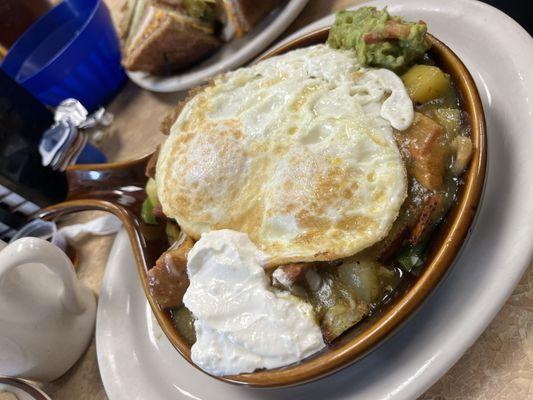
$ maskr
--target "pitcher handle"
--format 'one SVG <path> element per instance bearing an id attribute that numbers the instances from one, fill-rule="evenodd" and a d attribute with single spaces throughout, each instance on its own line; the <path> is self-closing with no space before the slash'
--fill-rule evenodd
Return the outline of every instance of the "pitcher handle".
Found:
<path id="1" fill-rule="evenodd" d="M 38 238 L 26 237 L 18 240 L 4 248 L 0 255 L 0 282 L 13 269 L 25 264 L 34 263 L 42 264 L 59 277 L 63 284 L 63 292 L 61 295 L 61 301 L 65 309 L 71 313 L 77 315 L 82 313 L 86 310 L 86 306 L 82 300 L 80 295 L 79 284 L 72 264 L 67 255 L 54 245 L 44 240 Z"/>

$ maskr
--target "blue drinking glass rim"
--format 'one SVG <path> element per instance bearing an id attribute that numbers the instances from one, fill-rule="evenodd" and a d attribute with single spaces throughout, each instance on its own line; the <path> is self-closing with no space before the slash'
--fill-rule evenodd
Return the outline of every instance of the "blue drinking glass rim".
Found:
<path id="1" fill-rule="evenodd" d="M 91 0 L 95 2 L 89 14 L 79 30 L 78 30 L 76 35 L 71 38 L 68 42 L 49 59 L 47 63 L 42 66 L 39 70 L 28 76 L 22 81 L 17 81 L 17 83 L 22 84 L 31 79 L 41 72 L 41 71 L 50 66 L 77 38 L 86 28 L 94 16 L 102 1 L 103 0 Z M 65 6 L 66 3 L 72 3 L 72 0 L 63 0 L 38 18 L 13 44 L 8 51 L 0 65 L 1 68 L 9 58 L 10 54 L 16 52 L 16 47 L 23 41 L 25 36 L 30 36 L 40 23 L 47 18 L 53 13 L 57 13 L 60 8 Z M 20 69 L 21 65 L 17 67 Z"/>

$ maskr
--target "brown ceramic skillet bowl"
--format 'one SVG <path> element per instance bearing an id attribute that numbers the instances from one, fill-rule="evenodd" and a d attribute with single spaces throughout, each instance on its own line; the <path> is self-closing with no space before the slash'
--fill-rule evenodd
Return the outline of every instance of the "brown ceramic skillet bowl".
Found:
<path id="1" fill-rule="evenodd" d="M 445 45 L 436 38 L 429 36 L 432 46 L 431 55 L 440 67 L 451 76 L 459 92 L 463 109 L 469 114 L 474 151 L 470 166 L 463 176 L 464 183 L 460 189 L 457 202 L 432 237 L 426 267 L 418 278 L 403 283 L 393 299 L 376 313 L 351 329 L 334 341 L 333 345 L 299 363 L 282 368 L 232 376 L 216 377 L 223 381 L 256 387 L 280 387 L 301 384 L 333 373 L 353 363 L 374 349 L 400 326 L 423 302 L 435 288 L 451 265 L 459 251 L 471 226 L 480 198 L 484 182 L 486 159 L 486 132 L 481 100 L 471 76 L 459 58 Z M 150 155 L 136 160 L 111 164 L 76 166 L 68 170 L 69 186 L 69 201 L 51 207 L 43 211 L 42 216 L 49 219 L 73 212 L 92 209 L 109 211 L 121 218 L 128 232 L 141 281 L 152 310 L 166 336 L 182 356 L 193 365 L 190 356 L 190 347 L 174 326 L 169 314 L 155 303 L 148 290 L 146 273 L 167 246 L 165 233 L 160 229 L 144 225 L 140 217 L 140 206 L 145 197 L 144 190 L 146 179 L 144 169 Z M 328 27 L 300 37 L 264 55 L 263 59 L 299 48 L 325 42 L 329 31 Z"/>

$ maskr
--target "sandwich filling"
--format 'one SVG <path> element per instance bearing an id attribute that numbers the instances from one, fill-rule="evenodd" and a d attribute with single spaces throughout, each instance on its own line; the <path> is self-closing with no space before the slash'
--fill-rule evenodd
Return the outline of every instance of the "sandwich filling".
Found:
<path id="1" fill-rule="evenodd" d="M 189 65 L 206 56 L 220 45 L 219 39 L 214 35 L 215 29 L 215 1 L 185 0 L 181 1 L 163 0 L 138 0 L 134 3 L 128 4 L 128 9 L 121 24 L 123 43 L 123 63 L 127 69 L 145 71 L 158 74 L 168 73 L 177 68 Z"/>
<path id="2" fill-rule="evenodd" d="M 123 64 L 129 71 L 142 71 L 157 75 L 166 75 L 195 64 L 208 56 L 224 42 L 242 36 L 251 30 L 268 14 L 280 4 L 282 0 L 266 0 L 258 2 L 254 0 L 127 0 L 122 10 L 123 14 L 119 25 L 120 35 L 123 41 Z"/>

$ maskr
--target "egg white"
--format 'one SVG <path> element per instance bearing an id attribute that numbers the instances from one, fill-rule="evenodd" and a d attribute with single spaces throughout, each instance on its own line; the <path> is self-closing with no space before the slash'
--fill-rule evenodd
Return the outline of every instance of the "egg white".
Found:
<path id="1" fill-rule="evenodd" d="M 270 265 L 292 262 L 336 259 L 352 255 L 385 237 L 395 219 L 406 196 L 407 182 L 404 164 L 393 136 L 393 129 L 406 129 L 413 120 L 413 106 L 399 77 L 387 70 L 361 68 L 352 51 L 333 50 L 324 44 L 293 51 L 220 76 L 187 103 L 171 129 L 171 134 L 161 149 L 156 176 L 159 197 L 165 214 L 178 222 L 186 233 L 197 239 L 203 232 L 224 228 L 245 232 L 258 247 L 270 255 Z"/>

